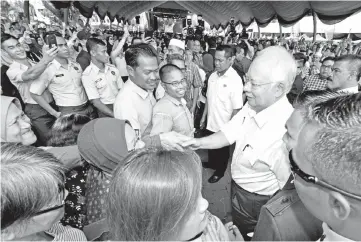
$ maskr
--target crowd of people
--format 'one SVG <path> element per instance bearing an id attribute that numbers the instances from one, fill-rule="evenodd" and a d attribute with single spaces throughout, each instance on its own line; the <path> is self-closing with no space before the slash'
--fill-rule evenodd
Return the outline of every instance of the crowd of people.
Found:
<path id="1" fill-rule="evenodd" d="M 63 30 L 34 28 L 12 23 L 9 32 L 2 28 L 1 43 L 1 240 L 51 240 L 55 241 L 132 240 L 232 241 L 255 240 L 263 241 L 284 240 L 361 241 L 361 92 L 361 48 L 350 41 L 312 43 L 303 39 L 287 40 L 283 37 L 268 39 L 249 39 L 244 31 L 240 34 L 230 33 L 225 37 L 204 35 L 198 31 L 191 35 L 184 33 L 164 34 L 150 31 L 136 32 L 93 29 L 88 26 Z M 209 203 L 202 195 L 202 168 L 215 170 L 208 183 L 218 183 L 224 176 L 231 159 L 231 186 L 232 222 L 225 224 L 208 210 Z M 195 150 L 208 149 L 208 161 L 201 161 Z"/>

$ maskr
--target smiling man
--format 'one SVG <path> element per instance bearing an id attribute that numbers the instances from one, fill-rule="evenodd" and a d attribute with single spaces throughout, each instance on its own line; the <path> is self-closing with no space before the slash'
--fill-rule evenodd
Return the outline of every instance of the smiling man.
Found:
<path id="1" fill-rule="evenodd" d="M 302 130 L 300 134 L 295 148 L 290 156 L 291 168 L 295 177 L 295 186 L 298 194 L 303 203 L 312 215 L 323 221 L 323 234 L 321 241 L 361 241 L 361 181 L 360 177 L 361 171 L 361 164 L 360 160 L 361 154 L 361 94 L 354 94 L 330 99 L 324 102 L 316 104 L 310 107 L 306 114 L 306 119 L 307 123 Z"/>
<path id="2" fill-rule="evenodd" d="M 240 230 L 244 237 L 253 230 L 257 222 L 261 207 L 269 200 L 272 195 L 283 187 L 289 178 L 290 172 L 288 159 L 284 151 L 285 147 L 282 141 L 282 137 L 286 131 L 285 124 L 294 109 L 288 101 L 286 95 L 290 90 L 296 74 L 296 63 L 292 56 L 283 47 L 273 46 L 259 52 L 250 67 L 244 89 L 248 101 L 242 109 L 227 123 L 219 131 L 212 135 L 204 138 L 192 140 L 183 144 L 194 149 L 218 149 L 236 142 L 236 147 L 233 155 L 231 168 L 232 180 L 231 194 L 232 206 L 232 215 L 234 223 Z"/>
<path id="3" fill-rule="evenodd" d="M 161 83 L 164 88 L 166 92 L 165 96 L 155 105 L 153 110 L 152 127 L 151 135 L 174 131 L 181 134 L 193 137 L 193 127 L 194 129 L 193 120 L 191 114 L 186 105 L 184 97 L 186 90 L 186 85 L 187 85 L 185 77 L 181 69 L 180 69 L 175 65 L 171 64 L 167 64 L 160 69 L 160 75 Z"/>

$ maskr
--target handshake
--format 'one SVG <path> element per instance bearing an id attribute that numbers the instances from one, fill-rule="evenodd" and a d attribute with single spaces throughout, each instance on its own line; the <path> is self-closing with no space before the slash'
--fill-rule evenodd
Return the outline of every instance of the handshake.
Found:
<path id="1" fill-rule="evenodd" d="M 192 137 L 183 135 L 173 131 L 171 132 L 159 134 L 162 147 L 166 150 L 172 150 L 183 151 L 186 149 L 196 150 L 200 148 L 200 140 Z"/>

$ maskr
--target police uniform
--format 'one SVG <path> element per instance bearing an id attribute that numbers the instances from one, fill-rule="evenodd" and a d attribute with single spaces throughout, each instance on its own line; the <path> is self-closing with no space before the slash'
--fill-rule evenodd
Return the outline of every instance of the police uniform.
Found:
<path id="1" fill-rule="evenodd" d="M 82 69 L 78 63 L 68 60 L 68 67 L 64 68 L 57 60 L 52 60 L 42 75 L 35 81 L 31 85 L 30 92 L 35 94 L 40 95 L 47 89 L 51 92 L 58 107 L 62 115 L 66 114 L 75 113 L 86 115 L 92 119 L 98 117 L 92 106 L 89 102 L 83 86 L 81 82 Z"/>
<path id="2" fill-rule="evenodd" d="M 293 177 L 292 174 L 283 189 L 274 196 L 262 207 L 257 225 L 252 240 L 255 241 L 316 241 L 322 234 L 322 222 L 316 218 L 305 208 L 296 191 L 293 181 Z"/>
<path id="3" fill-rule="evenodd" d="M 106 105 L 109 109 L 113 111 L 113 105 L 115 101 L 117 95 L 119 91 L 123 86 L 123 82 L 118 70 L 114 65 L 109 64 L 105 64 L 105 69 L 102 73 L 99 68 L 95 65 L 92 62 L 85 70 L 82 75 L 82 82 L 89 100 L 100 99 L 101 102 Z M 99 110 L 98 111 L 99 118 L 107 116 Z"/>

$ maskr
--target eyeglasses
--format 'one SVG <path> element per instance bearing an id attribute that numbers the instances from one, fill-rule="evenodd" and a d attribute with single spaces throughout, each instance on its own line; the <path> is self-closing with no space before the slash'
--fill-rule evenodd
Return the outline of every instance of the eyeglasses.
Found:
<path id="1" fill-rule="evenodd" d="M 164 83 L 170 85 L 174 87 L 177 87 L 184 84 L 185 82 L 186 84 L 186 79 L 185 78 L 180 81 L 171 83 L 170 83 L 162 81 Z"/>
<path id="2" fill-rule="evenodd" d="M 319 179 L 315 176 L 310 175 L 301 170 L 293 159 L 292 153 L 292 149 L 289 153 L 289 159 L 293 176 L 295 177 L 296 174 L 302 179 L 307 182 L 310 183 L 316 184 L 323 187 L 328 189 L 339 193 L 354 199 L 359 200 L 361 201 L 361 196 L 356 195 L 342 190 Z"/>
<path id="3" fill-rule="evenodd" d="M 245 85 L 250 84 L 251 86 L 251 88 L 257 88 L 261 86 L 269 84 L 276 83 L 276 82 L 260 83 L 256 83 L 252 82 L 250 78 L 246 76 L 245 79 Z"/>
<path id="4" fill-rule="evenodd" d="M 65 196 L 65 190 L 64 186 L 60 186 L 59 184 L 59 193 L 63 193 L 61 205 L 57 205 L 40 211 L 35 214 L 35 216 L 47 213 L 51 211 L 52 211 L 62 208 L 64 206 L 66 197 Z"/>

